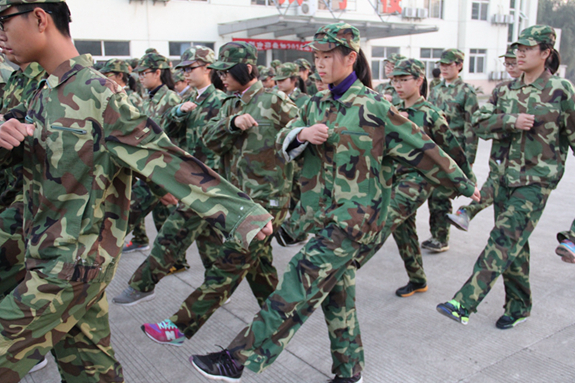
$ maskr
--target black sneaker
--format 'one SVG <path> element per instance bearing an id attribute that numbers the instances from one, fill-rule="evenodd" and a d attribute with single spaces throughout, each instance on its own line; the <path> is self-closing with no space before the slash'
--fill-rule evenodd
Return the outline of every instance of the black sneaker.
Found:
<path id="1" fill-rule="evenodd" d="M 400 297 L 408 297 L 413 295 L 414 293 L 425 292 L 428 290 L 427 284 L 425 283 L 420 284 L 418 283 L 414 283 L 410 281 L 408 284 L 396 290 L 396 295 Z"/>
<path id="2" fill-rule="evenodd" d="M 151 249 L 149 243 L 145 244 L 135 243 L 131 241 L 123 247 L 122 253 L 130 253 L 136 251 L 143 251 Z"/>
<path id="3" fill-rule="evenodd" d="M 189 359 L 190 363 L 206 378 L 214 380 L 220 380 L 232 383 L 240 381 L 244 366 L 234 360 L 228 350 L 224 349 L 222 351 L 205 355 L 192 355 Z"/>
<path id="4" fill-rule="evenodd" d="M 283 247 L 290 247 L 298 245 L 302 241 L 292 238 L 281 226 L 274 235 L 279 245 Z"/>
<path id="5" fill-rule="evenodd" d="M 421 247 L 425 249 L 430 250 L 437 253 L 442 252 L 449 250 L 449 246 L 447 242 L 441 242 L 435 238 L 431 238 L 421 243 Z"/>
<path id="6" fill-rule="evenodd" d="M 525 322 L 527 319 L 527 317 L 522 317 L 516 318 L 511 316 L 505 315 L 504 315 L 500 317 L 496 323 L 496 327 L 500 329 L 509 329 L 516 326 L 518 324 Z"/>
<path id="7" fill-rule="evenodd" d="M 328 383 L 363 383 L 363 380 L 360 372 L 354 376 L 350 378 L 345 378 L 336 376 L 334 379 L 329 381 Z"/>

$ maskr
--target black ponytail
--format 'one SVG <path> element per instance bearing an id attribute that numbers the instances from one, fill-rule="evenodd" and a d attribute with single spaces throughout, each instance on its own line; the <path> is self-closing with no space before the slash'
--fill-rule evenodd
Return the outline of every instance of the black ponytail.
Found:
<path id="1" fill-rule="evenodd" d="M 125 83 L 128 85 L 129 89 L 133 91 L 134 92 L 138 92 L 138 88 L 136 80 L 130 75 L 126 73 L 123 73 L 123 78 Z"/>
<path id="2" fill-rule="evenodd" d="M 217 70 L 211 69 L 211 74 L 210 76 L 211 82 L 214 86 L 217 89 L 225 92 L 225 88 L 223 82 L 218 74 Z"/>
<path id="3" fill-rule="evenodd" d="M 168 87 L 169 89 L 173 91 L 175 86 L 172 76 L 171 69 L 167 68 L 168 69 L 160 69 L 161 71 L 160 79 L 162 83 Z"/>
<path id="4" fill-rule="evenodd" d="M 373 88 L 372 83 L 371 70 L 369 64 L 365 55 L 361 49 L 360 49 L 356 60 L 353 68 L 358 78 L 366 87 Z M 351 48 L 339 46 L 335 49 L 340 51 L 343 56 L 347 56 L 353 51 Z"/>
<path id="5" fill-rule="evenodd" d="M 302 93 L 306 93 L 307 95 L 307 88 L 305 84 L 305 81 L 299 76 L 293 76 L 295 77 L 290 77 L 290 80 L 295 80 L 296 82 L 296 87 L 299 88 Z"/>
<path id="6" fill-rule="evenodd" d="M 546 61 L 545 66 L 551 73 L 551 74 L 555 74 L 558 70 L 560 65 L 560 55 L 558 51 L 551 45 L 546 43 L 541 43 L 539 46 L 541 51 L 548 49 L 550 50 L 550 54 Z"/>
<path id="7" fill-rule="evenodd" d="M 428 82 L 426 76 L 422 76 L 423 80 L 421 87 L 420 85 L 420 95 L 427 99 L 428 87 Z"/>

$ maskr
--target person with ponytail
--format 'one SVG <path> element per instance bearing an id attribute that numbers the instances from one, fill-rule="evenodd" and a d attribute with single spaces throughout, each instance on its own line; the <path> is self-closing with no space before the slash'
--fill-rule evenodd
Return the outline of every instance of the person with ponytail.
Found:
<path id="1" fill-rule="evenodd" d="M 143 99 L 137 91 L 137 85 L 135 79 L 130 74 L 129 66 L 125 61 L 118 59 L 109 59 L 100 70 L 103 75 L 111 79 L 123 88 L 128 96 L 128 101 L 139 110 L 143 111 Z"/>
<path id="2" fill-rule="evenodd" d="M 518 69 L 524 71 L 520 78 L 501 87 L 496 103 L 488 102 L 473 116 L 474 128 L 480 138 L 493 140 L 508 149 L 501 159 L 499 182 L 494 183 L 494 198 L 495 224 L 486 246 L 475 263 L 472 274 L 450 301 L 438 305 L 437 310 L 442 314 L 463 324 L 468 322 L 470 313 L 476 312 L 479 305 L 494 285 L 498 277 L 502 274 L 506 295 L 503 315 L 495 322 L 498 329 L 509 329 L 526 320 L 532 309 L 532 296 L 529 278 L 530 260 L 529 238 L 541 217 L 551 191 L 556 188 L 565 171 L 565 164 L 569 149 L 575 150 L 575 92 L 571 83 L 552 74 L 559 66 L 559 55 L 553 47 L 556 39 L 554 28 L 544 25 L 535 25 L 522 30 L 518 39 L 512 46 L 515 50 Z"/>
<path id="3" fill-rule="evenodd" d="M 334 383 L 357 383 L 363 381 L 362 372 L 364 366 L 363 349 L 355 307 L 355 275 L 358 257 L 371 251 L 379 233 L 383 229 L 390 199 L 392 171 L 395 161 L 418 168 L 430 183 L 442 185 L 467 196 L 478 195 L 475 186 L 449 156 L 444 152 L 418 127 L 400 114 L 383 96 L 372 90 L 369 66 L 360 48 L 359 29 L 346 23 L 338 23 L 320 27 L 309 46 L 313 49 L 317 71 L 330 90 L 316 93 L 300 111 L 297 118 L 277 135 L 276 145 L 288 162 L 303 156 L 301 207 L 306 211 L 302 218 L 304 229 L 314 235 L 290 261 L 278 287 L 268 298 L 250 325 L 241 331 L 227 349 L 213 354 L 191 356 L 191 362 L 202 375 L 216 380 L 239 381 L 244 367 L 259 373 L 272 364 L 312 313 L 321 306 L 328 326 L 333 363 Z"/>
<path id="4" fill-rule="evenodd" d="M 149 50 L 140 60 L 134 71 L 138 73 L 142 85 L 148 92 L 143 105 L 143 112 L 159 126 L 163 126 L 163 120 L 167 112 L 182 101 L 174 90 L 174 83 L 168 59 L 155 51 Z M 163 204 L 155 204 L 157 200 L 144 181 L 140 180 L 133 187 L 132 203 L 130 211 L 130 227 L 133 227 L 133 238 L 123 249 L 124 253 L 149 249 L 149 241 L 145 228 L 145 221 L 146 212 L 152 204 L 156 205 L 153 209 L 154 222 L 159 233 L 163 223 L 174 208 L 172 203 L 166 202 L 169 206 Z M 176 137 L 181 133 L 170 129 L 164 129 L 174 144 L 178 145 Z"/>
<path id="5" fill-rule="evenodd" d="M 395 291 L 396 295 L 400 297 L 408 297 L 414 294 L 427 291 L 427 279 L 423 268 L 422 257 L 416 229 L 416 211 L 429 197 L 434 187 L 417 169 L 396 163 L 393 180 L 392 193 L 386 223 L 377 240 L 377 244 L 372 252 L 364 259 L 357 260 L 360 266 L 366 263 L 383 245 L 391 233 L 396 242 L 407 273 L 409 278 L 409 282 Z M 392 84 L 402 101 L 398 106 L 399 113 L 407 118 L 418 126 L 456 162 L 470 180 L 475 181 L 475 177 L 468 162 L 463 150 L 449 128 L 442 111 L 424 99 L 427 92 L 427 80 L 425 76 L 425 65 L 420 61 L 415 59 L 399 60 L 390 74 Z M 453 193 L 447 192 L 448 197 Z"/>

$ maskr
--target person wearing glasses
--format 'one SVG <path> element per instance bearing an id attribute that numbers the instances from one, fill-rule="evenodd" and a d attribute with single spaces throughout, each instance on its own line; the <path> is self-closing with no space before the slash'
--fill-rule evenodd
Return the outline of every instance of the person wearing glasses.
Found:
<path id="1" fill-rule="evenodd" d="M 271 213 L 273 217 L 272 225 L 274 233 L 287 215 L 293 172 L 292 166 L 275 149 L 275 138 L 279 130 L 297 115 L 297 106 L 282 92 L 265 89 L 258 79 L 257 60 L 257 50 L 253 45 L 243 42 L 230 42 L 220 48 L 219 59 L 205 68 L 217 71 L 228 93 L 216 117 L 212 118 L 202 132 L 203 143 L 220 158 L 218 171 L 233 184 Z M 245 277 L 260 307 L 276 288 L 278 281 L 277 271 L 273 265 L 271 238 L 252 242 L 247 250 L 218 235 L 210 234 L 208 239 L 210 246 L 203 282 L 182 304 L 175 314 L 163 322 L 143 325 L 145 333 L 156 342 L 171 345 L 180 345 L 195 334 L 219 307 L 227 301 Z"/>
<path id="2" fill-rule="evenodd" d="M 457 49 L 448 49 L 443 52 L 439 61 L 442 79 L 441 83 L 431 89 L 428 101 L 444 112 L 451 130 L 466 154 L 469 164 L 473 165 L 476 155 L 478 140 L 472 126 L 472 114 L 479 108 L 475 89 L 470 85 L 464 82 L 459 75 L 463 68 L 464 53 Z M 429 215 L 429 222 L 431 237 L 421 243 L 421 247 L 436 253 L 447 251 L 449 247 L 449 233 L 450 225 L 446 215 L 452 213 L 452 202 L 439 191 L 428 198 Z"/>
<path id="3" fill-rule="evenodd" d="M 219 234 L 210 229 L 209 224 L 185 205 L 180 204 L 169 216 L 156 237 L 150 254 L 132 276 L 129 282 L 129 287 L 113 299 L 113 303 L 121 305 L 130 306 L 153 299 L 155 295 L 155 287 L 164 276 L 189 269 L 186 259 L 186 250 L 199 237 L 197 244 L 203 264 L 207 265 L 213 262 L 210 257 L 215 247 L 220 245 L 221 239 L 215 246 L 208 241 L 213 236 L 220 238 Z M 215 88 L 212 82 L 214 71 L 207 66 L 215 61 L 215 54 L 209 47 L 195 46 L 185 51 L 175 69 L 183 71 L 186 80 L 194 90 L 193 98 L 171 109 L 167 115 L 166 121 L 182 125 L 185 135 L 177 139 L 182 143 L 182 148 L 219 173 L 219 157 L 204 145 L 202 139 L 207 122 L 217 115 L 225 97 L 225 93 Z M 157 335 L 157 329 L 160 324 L 144 324 L 145 332 L 154 340 Z"/>
<path id="4" fill-rule="evenodd" d="M 418 208 L 425 203 L 435 188 L 416 168 L 407 167 L 399 163 L 395 165 L 391 198 L 387 218 L 383 229 L 378 236 L 374 250 L 364 259 L 358 259 L 359 265 L 363 265 L 383 246 L 389 235 L 393 235 L 409 278 L 407 285 L 401 287 L 394 293 L 399 297 L 408 297 L 428 290 L 427 279 L 423 266 L 423 261 L 416 228 L 416 213 Z M 398 106 L 399 113 L 407 118 L 418 126 L 457 163 L 461 170 L 470 181 L 475 182 L 475 177 L 467 160 L 465 153 L 449 128 L 442 111 L 425 100 L 427 93 L 427 80 L 425 76 L 425 65 L 420 61 L 415 59 L 399 60 L 390 74 L 392 84 L 402 101 Z M 453 193 L 439 188 L 446 196 L 453 197 Z"/>
<path id="5" fill-rule="evenodd" d="M 243 329 L 225 350 L 207 355 L 193 355 L 189 360 L 201 374 L 211 379 L 231 382 L 240 380 L 244 367 L 260 373 L 273 363 L 306 320 L 321 306 L 327 323 L 333 361 L 332 370 L 335 376 L 331 383 L 361 383 L 364 365 L 363 349 L 355 305 L 355 276 L 358 258 L 373 249 L 373 244 L 384 225 L 390 200 L 394 161 L 418 168 L 429 181 L 468 196 L 480 195 L 473 182 L 469 181 L 451 158 L 440 149 L 421 129 L 404 117 L 380 94 L 371 89 L 371 73 L 367 60 L 360 47 L 360 35 L 358 29 L 345 22 L 320 27 L 310 44 L 314 52 L 316 68 L 324 82 L 329 84 L 330 90 L 316 93 L 300 111 L 297 118 L 281 131 L 276 140 L 276 145 L 286 160 L 293 160 L 300 155 L 304 156 L 302 175 L 302 198 L 299 206 L 305 206 L 307 214 L 303 218 L 308 231 L 314 235 L 290 261 L 278 287 L 269 297 L 248 327 Z"/>
<path id="6" fill-rule="evenodd" d="M 94 70 L 91 55 L 79 55 L 69 34 L 70 11 L 64 0 L 0 0 L 1 45 L 12 53 L 19 62 L 38 62 L 49 75 L 31 99 L 12 110 L 16 117 L 0 124 L 0 166 L 11 166 L 18 162 L 23 164 L 26 278 L 0 302 L 0 383 L 18 383 L 30 369 L 50 352 L 54 355 L 62 381 L 70 383 L 103 382 L 124 383 L 122 368 L 117 360 L 111 342 L 106 289 L 116 272 L 126 232 L 133 173 L 137 172 L 174 195 L 218 228 L 228 239 L 239 241 L 246 248 L 252 240 L 271 234 L 271 216 L 259 205 L 199 161 L 174 145 L 158 125 L 130 104 L 125 93 L 119 85 Z M 26 11 L 21 17 L 12 15 Z"/>
<path id="7" fill-rule="evenodd" d="M 127 62 L 119 59 L 109 59 L 100 70 L 103 75 L 111 79 L 120 85 L 124 90 L 128 96 L 128 100 L 139 110 L 143 111 L 143 100 L 137 90 L 137 85 L 135 79 L 130 74 L 130 70 Z"/>
<path id="8" fill-rule="evenodd" d="M 384 61 L 384 69 L 385 77 L 390 79 L 390 81 L 384 83 L 380 83 L 374 90 L 383 95 L 394 106 L 400 104 L 401 100 L 397 94 L 393 85 L 391 82 L 391 74 L 397 62 L 408 58 L 398 53 L 391 53 Z"/>
<path id="9" fill-rule="evenodd" d="M 500 176 L 502 172 L 501 166 L 504 158 L 507 154 L 508 145 L 504 143 L 493 141 L 489 162 L 489 167 L 490 171 L 486 181 L 481 188 L 481 201 L 472 203 L 466 206 L 459 207 L 455 214 L 447 214 L 448 221 L 457 228 L 464 231 L 468 231 L 470 221 L 480 212 L 493 204 L 494 192 L 494 188 L 493 184 L 499 182 Z M 509 82 L 514 80 L 521 76 L 522 71 L 517 66 L 517 62 L 513 47 L 509 48 L 505 54 L 498 57 L 504 58 L 504 65 L 508 74 L 513 79 L 504 81 L 496 85 L 488 102 L 494 103 L 496 105 L 499 93 Z"/>
<path id="10" fill-rule="evenodd" d="M 141 84 L 147 91 L 147 96 L 144 101 L 143 112 L 157 124 L 163 127 L 163 121 L 168 111 L 182 101 L 174 90 L 174 83 L 168 59 L 160 54 L 153 48 L 149 48 L 146 53 L 140 60 L 134 71 L 138 73 Z M 175 208 L 173 200 L 162 200 L 161 204 L 157 203 L 158 199 L 143 180 L 138 180 L 133 191 L 133 202 L 131 208 L 130 226 L 133 227 L 132 238 L 123 249 L 124 253 L 147 250 L 150 248 L 145 226 L 145 219 L 151 208 L 155 226 L 158 232 L 169 214 Z M 175 144 L 179 145 L 176 137 L 181 133 L 174 129 L 164 127 L 165 131 Z"/>
<path id="11" fill-rule="evenodd" d="M 529 278 L 530 260 L 529 238 L 540 219 L 551 191 L 556 188 L 565 171 L 565 162 L 570 148 L 575 152 L 575 92 L 570 82 L 554 75 L 560 65 L 560 56 L 555 48 L 556 34 L 554 29 L 545 25 L 534 25 L 523 30 L 512 46 L 515 50 L 518 70 L 524 71 L 519 78 L 500 88 L 497 99 L 485 104 L 473 117 L 477 133 L 482 139 L 491 139 L 508 148 L 501 165 L 502 172 L 499 182 L 494 183 L 494 199 L 495 223 L 486 246 L 477 259 L 472 274 L 450 301 L 438 305 L 437 310 L 442 314 L 462 324 L 468 324 L 470 314 L 476 312 L 478 306 L 493 287 L 498 277 L 502 276 L 505 289 L 504 314 L 495 322 L 498 329 L 510 329 L 528 318 L 532 309 L 532 296 Z"/>
<path id="12" fill-rule="evenodd" d="M 188 82 L 185 78 L 185 74 L 180 70 L 174 68 L 172 71 L 172 75 L 174 84 L 174 89 L 180 98 L 182 100 L 186 100 L 192 96 L 194 92 L 194 89 Z"/>

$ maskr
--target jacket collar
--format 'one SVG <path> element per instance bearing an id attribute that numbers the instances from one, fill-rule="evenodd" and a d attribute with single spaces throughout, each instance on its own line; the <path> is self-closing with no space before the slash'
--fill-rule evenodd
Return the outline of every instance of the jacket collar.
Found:
<path id="1" fill-rule="evenodd" d="M 92 67 L 93 63 L 92 55 L 86 54 L 85 55 L 81 55 L 66 61 L 59 65 L 54 71 L 47 79 L 47 83 L 50 88 L 56 88 L 85 68 Z"/>
<path id="2" fill-rule="evenodd" d="M 511 89 L 519 89 L 526 86 L 532 86 L 539 90 L 543 90 L 548 82 L 552 75 L 550 71 L 546 69 L 533 83 L 529 84 L 524 84 L 524 78 L 525 74 L 523 73 L 520 78 L 514 81 L 511 85 Z"/>
<path id="3" fill-rule="evenodd" d="M 421 95 L 413 105 L 409 107 L 405 107 L 405 102 L 402 100 L 398 108 L 398 109 L 403 110 L 410 110 L 408 109 L 418 110 L 421 106 L 421 105 L 425 103 L 426 99 L 422 96 Z"/>
<path id="4" fill-rule="evenodd" d="M 338 100 L 334 100 L 331 92 L 327 91 L 323 92 L 324 94 L 320 101 L 326 101 L 339 102 L 343 104 L 347 108 L 351 107 L 356 97 L 363 91 L 365 87 L 363 83 L 359 79 L 354 82 L 346 92 Z"/>
<path id="5" fill-rule="evenodd" d="M 448 84 L 445 80 L 445 79 L 442 80 L 439 86 L 448 87 L 455 87 L 462 84 L 463 82 L 463 81 L 460 76 L 452 82 Z"/>
<path id="6" fill-rule="evenodd" d="M 197 105 L 201 105 L 215 90 L 215 86 L 212 84 L 210 84 L 201 94 L 195 101 L 195 102 Z"/>

